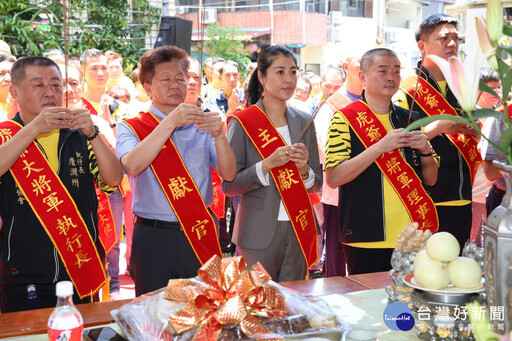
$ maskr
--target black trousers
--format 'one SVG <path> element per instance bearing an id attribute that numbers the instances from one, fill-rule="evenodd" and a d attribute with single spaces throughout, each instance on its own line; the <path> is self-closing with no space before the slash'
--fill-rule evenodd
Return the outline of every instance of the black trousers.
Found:
<path id="1" fill-rule="evenodd" d="M 323 206 L 325 233 L 325 262 L 324 266 L 325 270 L 325 277 L 342 276 L 346 276 L 345 261 L 345 257 L 342 245 L 339 241 L 339 237 L 340 231 L 338 219 L 338 206 L 335 206 L 326 204 L 322 204 Z"/>
<path id="2" fill-rule="evenodd" d="M 491 188 L 488 193 L 486 197 L 486 210 L 487 216 L 497 207 L 500 205 L 503 199 L 503 195 L 498 193 Z"/>
<path id="3" fill-rule="evenodd" d="M 28 298 L 27 289 L 28 284 L 12 284 L 0 283 L 0 312 L 5 313 L 55 307 L 57 302 L 56 291 L 56 283 L 52 284 L 42 284 L 38 283 L 34 284 L 36 293 L 31 300 Z M 84 299 L 80 300 L 74 288 L 74 293 L 73 300 L 75 304 L 97 302 L 98 300 L 98 294 L 94 295 L 92 299 L 89 297 L 84 297 Z"/>
<path id="4" fill-rule="evenodd" d="M 137 296 L 165 287 L 170 279 L 195 277 L 201 265 L 187 239 L 183 231 L 180 230 L 179 223 L 167 223 L 166 225 L 150 224 L 143 224 L 137 221 L 134 226 L 130 267 L 134 279 L 136 295 Z"/>
<path id="5" fill-rule="evenodd" d="M 439 220 L 439 231 L 443 231 L 451 233 L 458 241 L 462 250 L 466 242 L 470 239 L 470 235 L 472 226 L 472 205 L 470 204 L 462 206 L 436 206 Z"/>
<path id="6" fill-rule="evenodd" d="M 393 249 L 384 249 L 364 248 L 354 247 L 343 244 L 343 249 L 346 259 L 349 275 L 369 273 L 387 271 L 391 269 L 391 257 Z"/>

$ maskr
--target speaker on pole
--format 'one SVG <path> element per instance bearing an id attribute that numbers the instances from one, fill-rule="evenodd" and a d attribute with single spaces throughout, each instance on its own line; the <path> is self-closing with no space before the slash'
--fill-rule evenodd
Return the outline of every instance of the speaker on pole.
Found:
<path id="1" fill-rule="evenodd" d="M 156 40 L 154 47 L 164 46 L 167 45 L 176 46 L 185 50 L 189 54 L 190 54 L 191 47 L 192 21 L 184 18 L 167 16 L 162 16 L 161 21 L 159 33 Z"/>

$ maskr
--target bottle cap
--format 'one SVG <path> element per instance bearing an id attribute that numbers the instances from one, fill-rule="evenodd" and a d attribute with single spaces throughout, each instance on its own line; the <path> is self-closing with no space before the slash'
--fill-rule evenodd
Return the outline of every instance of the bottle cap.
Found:
<path id="1" fill-rule="evenodd" d="M 71 281 L 61 281 L 56 284 L 56 296 L 61 297 L 73 296 L 73 285 Z"/>

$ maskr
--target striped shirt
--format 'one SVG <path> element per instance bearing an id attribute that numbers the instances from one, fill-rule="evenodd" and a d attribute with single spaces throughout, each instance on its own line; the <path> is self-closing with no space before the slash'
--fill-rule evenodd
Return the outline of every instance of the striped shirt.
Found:
<path id="1" fill-rule="evenodd" d="M 398 235 L 403 227 L 411 222 L 407 211 L 400 198 L 395 191 L 387 178 L 383 176 L 383 194 L 385 229 L 385 240 L 378 242 L 350 243 L 350 246 L 365 248 L 394 248 L 398 239 Z M 326 143 L 325 164 L 325 170 L 333 167 L 351 158 L 351 144 L 350 127 L 344 116 L 340 112 L 336 112 L 331 122 Z M 390 119 L 390 114 L 385 115 L 375 115 L 381 122 L 388 132 L 393 129 Z M 381 208 L 368 207 L 369 212 Z"/>
<path id="2" fill-rule="evenodd" d="M 325 148 L 325 155 L 324 170 L 333 167 L 350 158 L 351 150 L 350 131 L 348 123 L 342 115 L 338 112 L 336 112 L 332 119 L 328 132 Z"/>

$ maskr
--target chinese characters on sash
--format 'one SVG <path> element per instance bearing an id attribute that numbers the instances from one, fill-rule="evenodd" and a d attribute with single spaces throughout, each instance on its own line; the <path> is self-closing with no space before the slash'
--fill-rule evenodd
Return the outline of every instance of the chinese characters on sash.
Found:
<path id="1" fill-rule="evenodd" d="M 106 253 L 107 253 L 113 248 L 117 241 L 115 221 L 111 208 L 108 195 L 99 189 L 99 188 L 95 183 L 95 188 L 98 201 L 98 222 L 99 238 L 104 248 Z"/>
<path id="2" fill-rule="evenodd" d="M 383 154 L 375 161 L 377 165 L 388 180 L 406 208 L 411 220 L 417 222 L 421 229 L 430 229 L 433 233 L 437 231 L 439 226 L 437 214 L 433 201 L 422 186 L 421 181 L 415 172 L 396 148 L 393 152 Z M 362 143 L 367 148 L 376 143 L 387 134 L 387 130 L 364 101 L 356 101 L 351 106 L 343 108 L 340 112 L 345 118 Z"/>
<path id="3" fill-rule="evenodd" d="M 171 138 L 169 138 L 160 152 L 151 165 L 152 170 L 158 180 L 161 187 L 189 242 L 201 264 L 205 263 L 215 254 L 222 258 L 222 254 L 214 221 L 210 213 L 207 209 L 200 193 L 195 183 Z M 134 132 L 140 141 L 147 137 L 160 122 L 151 112 L 141 113 L 138 117 L 125 121 Z"/>
<path id="4" fill-rule="evenodd" d="M 270 173 L 275 183 L 291 223 L 305 259 L 308 268 L 318 261 L 316 225 L 310 199 L 306 188 L 301 178 L 300 173 L 295 164 L 290 161 L 286 165 L 271 169 Z M 265 113 L 258 106 L 254 105 L 247 109 L 238 113 L 233 116 L 241 125 L 261 157 L 264 159 L 271 155 L 277 148 L 287 145 Z"/>
<path id="5" fill-rule="evenodd" d="M 449 104 L 444 96 L 440 93 L 429 83 L 423 78 L 415 76 L 411 76 L 402 82 L 404 89 L 409 96 L 413 97 L 416 81 L 418 85 L 415 100 L 416 104 L 429 116 L 446 114 L 458 116 L 457 111 Z M 471 181 L 473 182 L 480 162 L 482 161 L 480 154 L 477 148 L 477 141 L 472 135 L 459 134 L 455 135 L 451 134 L 445 134 L 457 148 L 464 158 L 469 168 L 471 176 Z"/>
<path id="6" fill-rule="evenodd" d="M 77 291 L 81 298 L 96 293 L 106 280 L 102 264 L 93 241 L 88 231 L 87 227 L 70 194 L 35 143 L 32 143 L 13 165 L 10 171 L 17 185 L 19 194 L 18 201 L 22 204 L 27 201 L 56 248 Z M 0 123 L 0 142 L 5 143 L 21 129 L 20 125 L 12 121 Z"/>

